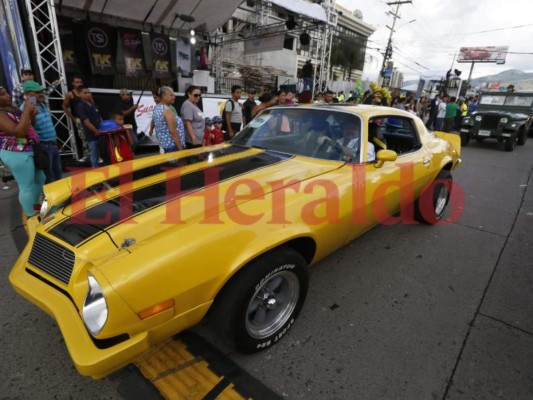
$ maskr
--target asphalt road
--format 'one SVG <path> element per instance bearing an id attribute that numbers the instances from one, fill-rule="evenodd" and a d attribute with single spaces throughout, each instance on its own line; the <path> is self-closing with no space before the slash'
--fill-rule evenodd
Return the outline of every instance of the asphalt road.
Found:
<path id="1" fill-rule="evenodd" d="M 289 399 L 402 399 L 417 400 L 495 399 L 530 400 L 533 396 L 533 138 L 510 154 L 500 150 L 495 142 L 473 143 L 463 149 L 463 166 L 453 174 L 464 194 L 453 205 L 462 215 L 451 224 L 442 226 L 398 225 L 377 227 L 312 268 L 309 294 L 298 321 L 283 340 L 267 351 L 252 356 L 241 356 L 224 347 L 213 334 L 201 327 L 194 330 L 281 397 Z M 124 381 L 108 378 L 98 381 L 80 376 L 73 367 L 55 322 L 13 291 L 7 279 L 9 270 L 17 257 L 9 222 L 19 212 L 11 206 L 14 189 L 0 191 L 0 334 L 1 340 L 0 399 L 128 399 L 123 390 Z"/>

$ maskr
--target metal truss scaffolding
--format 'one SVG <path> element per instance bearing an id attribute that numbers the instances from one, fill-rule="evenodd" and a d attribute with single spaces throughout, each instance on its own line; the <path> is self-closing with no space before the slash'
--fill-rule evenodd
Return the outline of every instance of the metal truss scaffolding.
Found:
<path id="1" fill-rule="evenodd" d="M 32 38 L 37 52 L 38 75 L 44 87 L 49 87 L 52 81 L 60 77 L 65 77 L 65 73 L 58 27 L 54 4 L 54 0 L 26 0 L 26 6 L 29 13 L 29 22 L 31 29 Z M 67 135 L 58 135 L 59 143 L 62 150 L 61 155 L 65 156 L 69 155 L 78 158 L 74 133 L 75 128 L 72 122 L 64 112 L 61 106 L 63 99 L 67 93 L 67 89 L 66 82 L 63 81 L 50 96 L 48 100 L 53 121 L 57 132 L 67 132 Z"/>
<path id="2" fill-rule="evenodd" d="M 337 21 L 338 15 L 335 6 L 335 0 L 325 0 L 322 4 L 326 12 L 327 23 L 319 27 L 318 35 L 317 50 L 318 63 L 315 63 L 315 83 L 313 86 L 313 99 L 315 96 L 316 91 L 323 91 L 327 88 L 325 86 L 329 79 L 330 65 L 332 42 L 333 37 L 336 31 Z"/>

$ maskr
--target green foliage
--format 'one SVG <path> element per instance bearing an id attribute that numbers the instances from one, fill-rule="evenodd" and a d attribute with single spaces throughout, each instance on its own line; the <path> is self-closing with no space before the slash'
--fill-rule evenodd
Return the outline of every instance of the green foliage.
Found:
<path id="1" fill-rule="evenodd" d="M 366 39 L 362 37 L 357 37 L 338 35 L 333 38 L 330 65 L 342 68 L 344 72 L 344 78 L 350 81 L 352 70 L 363 70 L 366 46 Z"/>

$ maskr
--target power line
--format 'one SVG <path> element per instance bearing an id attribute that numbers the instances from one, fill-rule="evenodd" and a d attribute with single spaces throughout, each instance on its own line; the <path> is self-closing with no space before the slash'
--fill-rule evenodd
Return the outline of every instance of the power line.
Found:
<path id="1" fill-rule="evenodd" d="M 427 70 L 429 70 L 431 69 L 427 67 L 414 60 L 413 58 L 402 51 L 396 46 L 394 46 L 395 50 L 403 57 L 413 63 L 420 67 L 421 67 Z"/>
<path id="2" fill-rule="evenodd" d="M 526 25 L 521 25 L 510 27 L 501 28 L 497 28 L 489 30 L 486 30 L 474 32 L 467 32 L 461 33 L 461 35 L 478 34 L 483 33 L 487 33 L 505 30 L 516 29 L 526 27 L 533 26 L 533 24 L 524 24 Z"/>

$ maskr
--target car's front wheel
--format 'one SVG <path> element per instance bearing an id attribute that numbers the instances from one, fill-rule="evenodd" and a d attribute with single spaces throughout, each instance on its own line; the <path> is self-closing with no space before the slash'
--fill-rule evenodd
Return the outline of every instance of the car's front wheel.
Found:
<path id="1" fill-rule="evenodd" d="M 215 301 L 214 309 L 212 315 L 215 321 L 215 326 L 227 341 L 232 342 L 237 350 L 244 353 L 256 352 L 266 348 L 280 340 L 292 326 L 304 303 L 308 287 L 308 268 L 306 262 L 300 254 L 286 246 L 274 250 L 259 257 L 237 273 L 226 286 Z"/>
<path id="2" fill-rule="evenodd" d="M 468 132 L 461 132 L 460 134 L 461 142 L 461 146 L 465 146 L 469 144 L 470 140 L 470 133 Z"/>
<path id="3" fill-rule="evenodd" d="M 518 135 L 517 145 L 525 145 L 526 142 L 528 137 L 528 133 L 527 133 L 526 129 L 521 129 Z"/>
<path id="4" fill-rule="evenodd" d="M 506 138 L 504 142 L 504 150 L 507 151 L 513 151 L 515 148 L 517 142 L 517 138 L 515 137 L 508 137 L 510 138 Z"/>
<path id="5" fill-rule="evenodd" d="M 447 170 L 441 170 L 435 179 L 422 193 L 420 197 L 415 204 L 415 217 L 417 221 L 429 224 L 435 224 L 441 220 L 444 214 L 450 198 L 453 182 L 451 173 Z"/>

